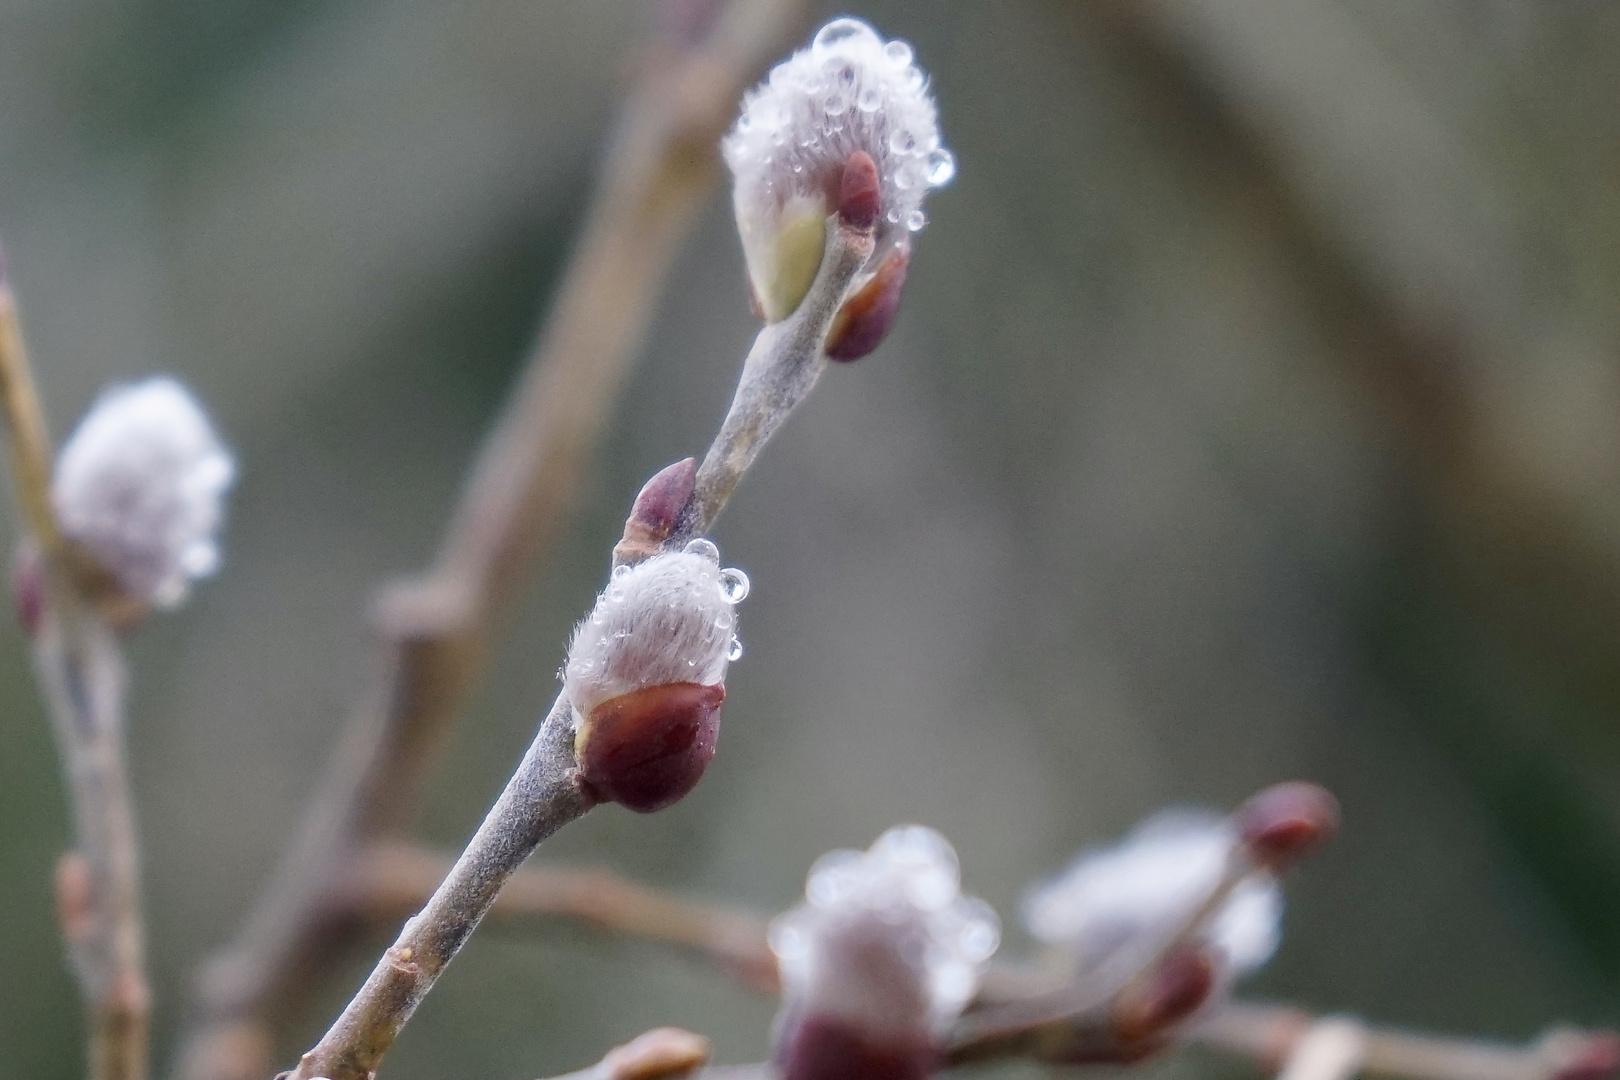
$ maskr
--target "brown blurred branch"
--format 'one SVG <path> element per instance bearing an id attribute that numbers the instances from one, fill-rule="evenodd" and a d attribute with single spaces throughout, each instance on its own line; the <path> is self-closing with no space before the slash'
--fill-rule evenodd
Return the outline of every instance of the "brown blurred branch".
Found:
<path id="1" fill-rule="evenodd" d="M 266 1016 L 331 945 L 330 896 L 344 866 L 365 839 L 400 829 L 410 817 L 425 772 L 482 670 L 490 636 L 565 511 L 581 468 L 643 339 L 662 280 L 719 176 L 715 147 L 747 82 L 795 28 L 802 0 L 734 0 L 700 42 L 664 40 L 649 50 L 610 149 L 600 187 L 539 345 L 474 468 L 433 569 L 423 581 L 387 589 L 378 604 L 377 630 L 386 652 L 383 678 L 354 714 L 291 848 L 237 940 L 206 968 L 197 988 L 200 1023 L 184 1050 L 180 1070 L 185 1080 L 242 1080 L 265 1071 L 270 1040 Z"/>
<path id="2" fill-rule="evenodd" d="M 1496 1042 L 1429 1035 L 1368 1026 L 1362 1028 L 1361 1074 L 1413 1080 L 1601 1080 L 1620 1072 L 1620 1038 L 1611 1032 L 1585 1032 L 1567 1028 L 1556 1028 L 1529 1045 L 1515 1046 Z M 1272 1072 L 1283 1068 L 1305 1035 L 1318 1026 L 1318 1018 L 1295 1008 L 1234 1002 L 1219 1009 L 1185 1033 L 1185 1042 L 1213 1047 L 1245 1058 Z"/>
<path id="3" fill-rule="evenodd" d="M 0 410 L 4 413 L 14 490 L 27 535 L 18 554 L 19 587 L 39 602 L 38 612 L 23 612 L 32 641 L 33 666 L 51 717 L 75 823 L 75 850 L 64 855 L 57 871 L 57 914 L 89 1017 L 89 1075 L 92 1080 L 144 1080 L 147 1071 L 149 998 L 144 962 L 144 925 L 140 900 L 138 847 L 129 792 L 123 734 L 126 679 L 121 652 L 112 630 L 81 583 L 80 566 L 61 538 L 50 502 L 52 458 L 44 414 L 21 337 L 15 300 L 0 256 Z"/>
<path id="4" fill-rule="evenodd" d="M 757 992 L 775 993 L 779 986 L 775 959 L 766 942 L 766 921 L 736 909 L 684 900 L 603 869 L 528 865 L 513 873 L 492 907 L 490 917 L 504 922 L 572 918 L 604 931 L 651 940 L 690 951 L 710 961 Z M 356 916 L 375 924 L 392 925 L 416 911 L 442 880 L 453 862 L 448 856 L 411 843 L 381 842 L 371 845 L 350 868 L 340 887 L 337 903 Z"/>

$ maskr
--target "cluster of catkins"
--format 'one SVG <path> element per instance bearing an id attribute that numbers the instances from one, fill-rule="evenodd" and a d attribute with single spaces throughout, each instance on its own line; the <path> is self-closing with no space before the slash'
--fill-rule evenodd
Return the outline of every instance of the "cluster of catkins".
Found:
<path id="1" fill-rule="evenodd" d="M 1238 979 L 1264 965 L 1278 946 L 1283 903 L 1276 872 L 1330 835 L 1337 818 L 1332 798 L 1314 785 L 1284 784 L 1262 792 L 1229 818 L 1198 810 L 1169 810 L 1149 819 L 1117 845 L 1082 852 L 1070 866 L 1028 890 L 1023 903 L 1023 927 L 1061 966 L 1060 983 L 1114 992 L 1113 1012 L 1098 1030 L 1046 1039 L 1041 1058 L 1053 1064 L 1129 1060 L 1163 1046 L 1173 1033 L 1223 998 Z M 890 829 L 866 852 L 836 851 L 820 858 L 808 876 L 804 904 L 774 921 L 769 940 L 778 960 L 784 992 L 775 1038 L 775 1063 L 783 1080 L 922 1080 L 942 1067 L 953 1027 L 975 998 L 999 939 L 998 919 L 988 904 L 960 895 L 957 857 L 944 836 L 914 824 Z"/>

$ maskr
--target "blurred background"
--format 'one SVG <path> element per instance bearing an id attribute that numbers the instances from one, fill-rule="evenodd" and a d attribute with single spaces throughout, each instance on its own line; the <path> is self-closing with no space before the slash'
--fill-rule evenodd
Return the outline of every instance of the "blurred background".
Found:
<path id="1" fill-rule="evenodd" d="M 1556 1020 L 1615 1024 L 1620 995 L 1620 221 L 1619 6 L 1384 0 L 874 1 L 853 12 L 913 44 L 933 79 L 959 177 L 932 198 L 897 331 L 871 359 L 833 372 L 746 481 L 715 535 L 727 560 L 753 576 L 719 758 L 694 796 L 652 819 L 607 807 L 563 832 L 548 857 L 609 866 L 680 892 L 775 911 L 793 904 L 812 858 L 908 819 L 941 828 L 959 847 L 967 885 L 1013 919 L 1024 884 L 1166 803 L 1231 804 L 1275 779 L 1316 778 L 1343 798 L 1342 838 L 1292 879 L 1285 944 L 1254 992 L 1400 1024 L 1520 1038 Z M 191 969 L 235 930 L 286 842 L 374 655 L 365 614 L 374 585 L 428 563 L 465 467 L 529 346 L 577 227 L 647 10 L 634 0 L 0 0 L 0 230 L 58 436 L 107 380 L 169 370 L 198 388 L 241 460 L 221 577 L 133 637 L 132 755 L 145 847 L 160 1060 L 172 1049 Z M 630 496 L 652 470 L 706 447 L 754 329 L 726 198 L 719 190 L 663 294 L 656 323 L 560 545 L 549 556 L 431 788 L 422 834 L 459 847 L 500 787 L 552 696 L 566 632 L 599 585 Z M 773 1008 L 681 956 L 562 925 L 479 933 L 387 1063 L 390 1077 L 514 1080 L 577 1068 L 644 1028 L 673 1022 L 712 1035 L 726 1063 L 761 1057 Z M 0 1075 L 36 1079 L 80 1074 L 79 1009 L 48 909 L 50 869 L 68 834 L 55 759 L 18 630 L 4 619 L 0 645 Z M 362 955 L 312 995 L 285 1061 L 316 1035 L 370 964 Z M 1163 1076 L 1246 1075 L 1210 1057 L 1158 1064 Z"/>

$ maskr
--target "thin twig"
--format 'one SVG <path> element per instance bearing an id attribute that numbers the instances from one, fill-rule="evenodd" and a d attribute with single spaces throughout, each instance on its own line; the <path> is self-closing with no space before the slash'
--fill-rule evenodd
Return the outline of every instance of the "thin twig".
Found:
<path id="1" fill-rule="evenodd" d="M 138 848 L 128 785 L 123 736 L 126 678 L 117 639 L 90 596 L 81 590 L 74 560 L 57 527 L 50 499 L 51 451 L 44 415 L 20 333 L 16 304 L 0 258 L 0 411 L 4 412 L 14 492 L 28 533 L 23 573 L 32 576 L 41 605 L 31 629 L 33 665 L 51 717 L 75 823 L 75 850 L 64 856 L 57 873 L 59 919 L 88 1014 L 90 1080 L 144 1080 L 147 1070 L 149 997 L 144 967 L 144 928 L 140 900 Z"/>
<path id="2" fill-rule="evenodd" d="M 319 1043 L 302 1057 L 290 1080 L 367 1080 L 427 992 L 493 903 L 502 885 L 542 840 L 592 807 L 575 766 L 571 705 L 559 695 L 522 763 L 469 845 L 421 913 L 409 921 L 394 946 L 387 949 L 367 981 Z M 721 462 L 708 498 L 695 492 L 689 520 L 712 522 L 767 438 L 806 395 L 825 360 L 821 350 L 834 317 L 874 247 L 872 228 L 855 228 L 835 214 L 827 219 L 824 257 L 808 293 L 792 317 L 761 330 L 744 367 L 740 387 L 706 460 Z"/>
<path id="3" fill-rule="evenodd" d="M 571 704 L 560 695 L 511 780 L 451 871 L 420 913 L 408 921 L 393 946 L 387 949 L 367 981 L 316 1046 L 302 1057 L 292 1079 L 368 1080 L 425 995 L 489 909 L 506 880 L 541 841 L 591 808 L 593 801 L 586 792 L 575 769 Z"/>
<path id="4" fill-rule="evenodd" d="M 4 414 L 9 464 L 16 498 L 25 528 L 48 553 L 60 549 L 60 537 L 50 499 L 52 456 L 45 416 L 22 339 L 16 303 L 5 269 L 4 254 L 0 252 L 0 408 Z"/>
<path id="5" fill-rule="evenodd" d="M 90 1014 L 90 1077 L 94 1080 L 144 1080 L 147 1070 L 149 995 L 144 970 L 144 938 L 136 835 L 125 764 L 123 714 L 126 679 L 115 634 L 91 605 L 76 593 L 66 575 L 49 569 L 48 601 L 33 644 L 35 674 L 44 691 L 65 770 L 75 822 L 75 847 L 58 870 L 58 909 L 75 971 Z"/>
<path id="6" fill-rule="evenodd" d="M 733 0 L 701 43 L 666 42 L 651 52 L 623 112 L 587 222 L 543 334 L 503 417 L 485 444 L 431 573 L 421 582 L 388 590 L 378 605 L 378 631 L 387 652 L 381 684 L 358 706 L 298 834 L 238 939 L 207 967 L 198 985 L 200 1023 L 184 1050 L 180 1067 L 183 1080 L 242 1080 L 262 1074 L 270 1039 L 264 1015 L 332 948 L 331 895 L 346 863 L 367 839 L 398 830 L 411 816 L 424 775 L 482 670 L 490 638 L 566 509 L 579 474 L 646 333 L 654 302 L 681 241 L 688 234 L 719 176 L 714 147 L 747 83 L 795 29 L 804 0 Z"/>
<path id="7" fill-rule="evenodd" d="M 694 492 L 670 542 L 674 544 L 709 531 L 757 454 L 796 406 L 807 396 L 829 363 L 822 351 L 828 328 L 842 303 L 848 285 L 865 264 L 873 249 L 869 236 L 863 242 L 856 231 L 839 227 L 837 216 L 829 219 L 827 248 L 815 282 L 797 310 L 785 320 L 763 328 L 745 362 L 734 398 L 718 435 L 699 468 Z"/>
<path id="8" fill-rule="evenodd" d="M 1620 1040 L 1611 1032 L 1585 1032 L 1567 1028 L 1556 1028 L 1529 1045 L 1519 1046 L 1490 1041 L 1438 1036 L 1369 1026 L 1362 1028 L 1363 1047 L 1362 1074 L 1408 1080 L 1594 1080 L 1614 1076 L 1620 1064 Z M 1213 1047 L 1246 1058 L 1273 1072 L 1282 1067 L 1299 1043 L 1318 1024 L 1317 1018 L 1296 1008 L 1234 1002 L 1224 1006 L 1184 1034 L 1185 1042 Z"/>
<path id="9" fill-rule="evenodd" d="M 732 908 L 689 901 L 599 868 L 527 865 L 514 872 L 490 910 L 489 918 L 506 923 L 569 918 L 608 932 L 672 945 L 708 960 L 755 992 L 774 993 L 780 988 L 775 958 L 767 943 L 765 919 Z M 380 842 L 372 845 L 350 869 L 338 898 L 343 908 L 374 925 L 392 925 L 419 909 L 453 865 L 449 857 L 412 843 Z"/>
<path id="10" fill-rule="evenodd" d="M 1202 901 L 1171 932 L 1138 948 L 1125 948 L 1110 954 L 1097 966 L 1055 988 L 1041 989 L 1027 997 L 993 1004 L 963 1017 L 951 1037 L 947 1060 L 962 1063 L 1021 1054 L 1040 1038 L 1042 1029 L 1052 1025 L 1071 1027 L 1093 1020 L 1104 1022 L 1115 999 L 1146 973 L 1156 970 L 1167 958 L 1196 939 L 1237 887 L 1258 869 L 1242 844 L 1233 844 L 1221 878 Z"/>

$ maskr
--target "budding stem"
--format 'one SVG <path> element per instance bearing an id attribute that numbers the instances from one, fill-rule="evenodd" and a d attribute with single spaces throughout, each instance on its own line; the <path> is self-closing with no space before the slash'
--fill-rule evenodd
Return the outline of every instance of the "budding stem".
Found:
<path id="1" fill-rule="evenodd" d="M 828 363 L 823 349 L 827 335 L 852 283 L 873 252 L 874 242 L 872 231 L 848 226 L 836 214 L 828 218 L 826 249 L 811 288 L 792 315 L 761 330 L 745 362 L 732 404 L 718 434 L 698 470 L 694 492 L 669 543 L 673 545 L 708 532 L 740 480 L 766 442 L 810 392 Z"/>
<path id="2" fill-rule="evenodd" d="M 369 978 L 317 1045 L 303 1056 L 289 1080 L 368 1080 L 426 994 L 493 904 L 502 886 L 539 844 L 564 825 L 581 817 L 593 804 L 580 783 L 575 765 L 570 703 L 560 694 L 523 760 L 459 859 L 419 914 L 408 920 L 393 946 L 385 951 Z"/>

